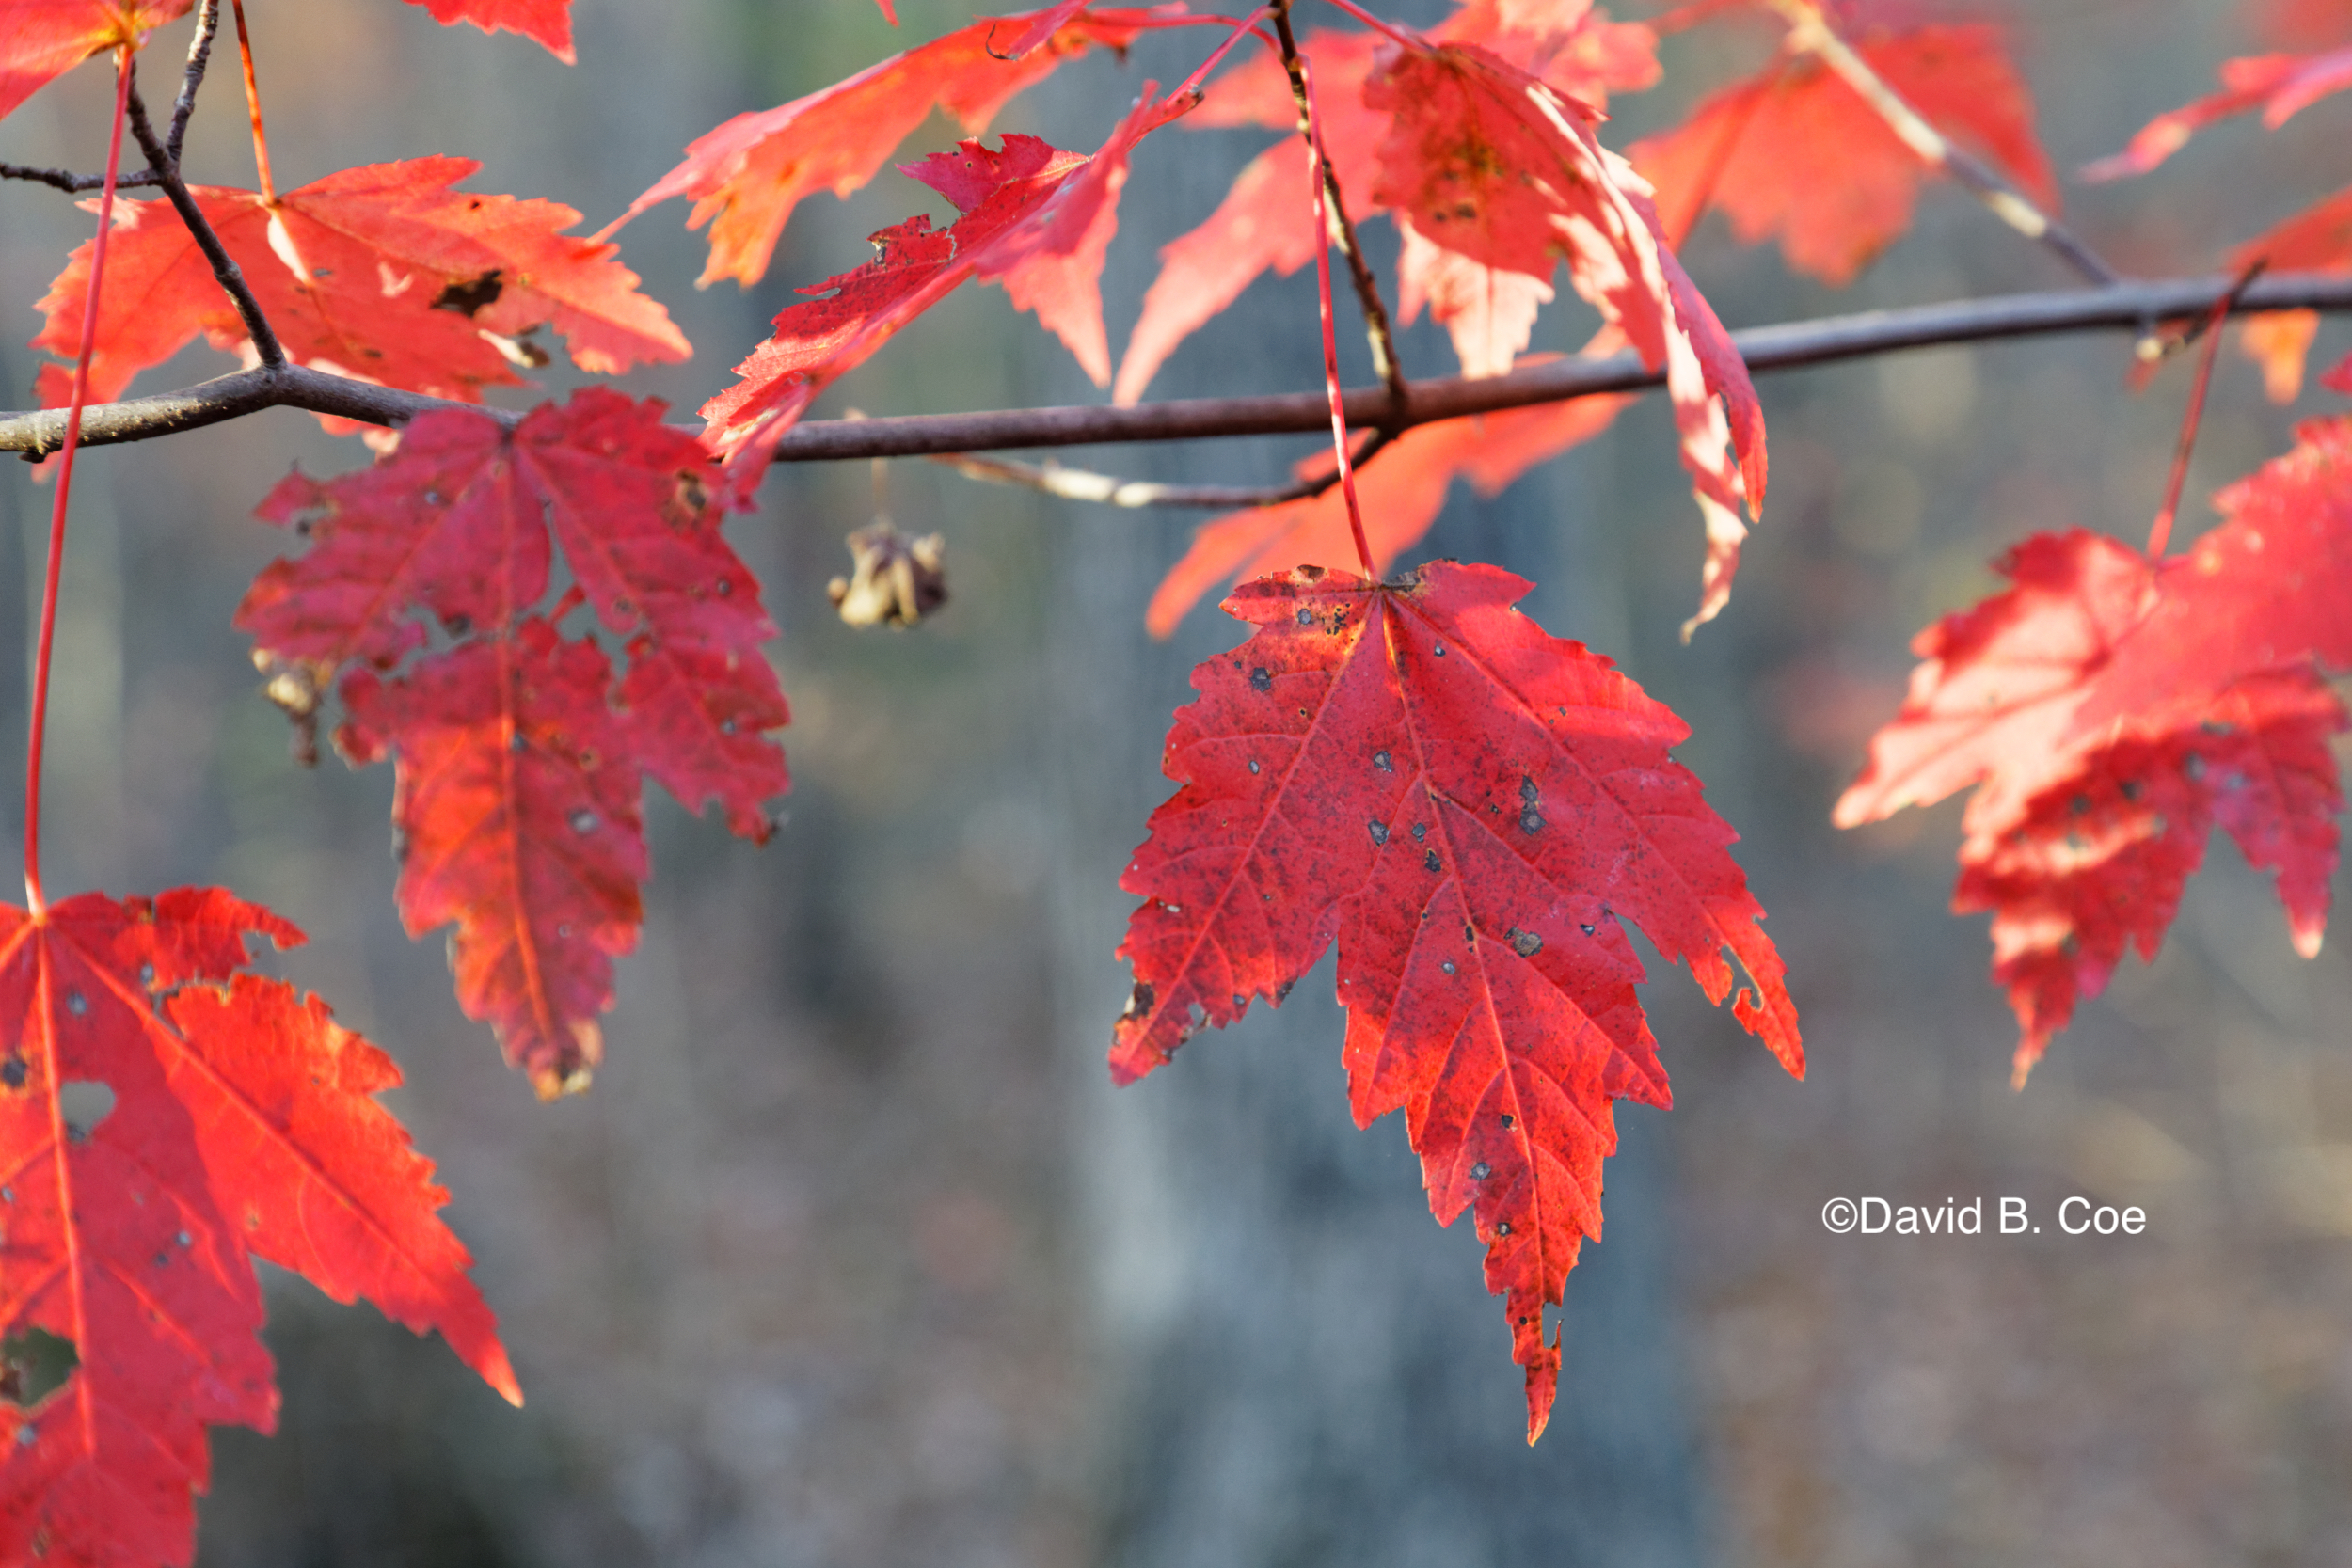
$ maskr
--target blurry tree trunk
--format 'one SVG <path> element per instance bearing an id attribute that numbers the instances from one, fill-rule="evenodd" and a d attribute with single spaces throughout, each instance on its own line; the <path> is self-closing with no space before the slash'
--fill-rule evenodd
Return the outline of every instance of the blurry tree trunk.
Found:
<path id="1" fill-rule="evenodd" d="M 1562 1393 L 1547 1436 L 1526 1447 L 1522 1387 L 1500 1302 L 1486 1295 L 1470 1227 L 1436 1227 L 1397 1117 L 1359 1132 L 1348 1114 L 1328 958 L 1275 1012 L 1260 1005 L 1234 1029 L 1199 1035 L 1166 1069 L 1114 1092 L 1102 1061 L 1130 978 L 1111 958 L 1134 901 L 1115 881 L 1168 784 L 1157 770 L 1161 740 L 1192 663 L 1240 640 L 1243 628 L 1204 605 L 1170 644 L 1148 641 L 1140 619 L 1152 583 L 1194 519 L 1091 512 L 1073 515 L 1063 549 L 1044 697 L 1054 729 L 1062 862 L 1057 869 L 1060 1030 L 1070 1066 L 1073 1171 L 1100 1364 L 1092 1459 L 1101 1511 L 1098 1560 L 1120 1568 L 1262 1568 L 1695 1563 L 1710 1555 L 1700 1470 L 1681 1393 L 1661 1142 L 1654 1112 L 1621 1107 L 1622 1147 L 1608 1167 L 1608 1245 L 1588 1245 L 1568 1284 Z M 1621 576 L 1612 562 L 1562 560 L 1562 465 L 1474 512 L 1462 496 L 1443 527 L 1458 544 L 1535 578 L 1561 572 L 1575 587 L 1548 594 L 1541 613 L 1608 646 Z M 1269 301 L 1263 286 L 1214 327 L 1216 349 L 1170 365 L 1154 396 L 1311 385 L 1317 376 L 1312 293 Z M 1156 477 L 1240 482 L 1273 476 L 1275 457 L 1224 444 L 1130 458 Z M 1216 198 L 1158 193 L 1177 225 Z M 1589 483 L 1606 460 L 1589 452 L 1568 462 Z"/>

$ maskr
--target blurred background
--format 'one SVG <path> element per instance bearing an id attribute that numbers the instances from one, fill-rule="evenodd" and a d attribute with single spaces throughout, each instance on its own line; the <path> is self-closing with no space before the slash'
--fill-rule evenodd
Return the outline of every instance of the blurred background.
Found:
<path id="1" fill-rule="evenodd" d="M 787 827 L 756 852 L 662 800 L 649 809 L 657 871 L 593 1093 L 543 1107 L 453 1005 L 438 941 L 408 942 L 391 906 L 388 770 L 299 769 L 229 617 L 282 537 L 247 513 L 289 464 L 340 473 L 368 455 L 289 412 L 85 460 L 67 564 L 47 841 L 54 890 L 228 882 L 313 933 L 278 964 L 405 1065 L 395 1106 L 438 1165 L 531 1401 L 514 1414 L 436 1345 L 272 1275 L 282 1433 L 219 1433 L 199 1555 L 206 1564 L 1216 1565 L 2345 1563 L 2352 1554 L 2352 988 L 2343 942 L 2299 962 L 2267 886 L 2217 841 L 2157 962 L 2128 961 L 2018 1095 L 1981 922 L 1947 914 L 1958 803 L 1839 834 L 1827 811 L 1899 695 L 1915 630 L 1994 586 L 1988 562 L 2032 531 L 2082 525 L 2137 540 L 2161 495 L 2187 367 L 2128 397 L 2122 338 L 1940 351 L 1766 379 L 1774 485 L 1729 610 L 1684 647 L 1701 540 L 1660 404 L 1491 501 L 1461 492 L 1415 558 L 1494 559 L 1537 580 L 1532 614 L 1612 657 L 1695 727 L 1679 756 L 1708 783 L 1788 962 L 1813 1065 L 1803 1085 L 1655 961 L 1645 994 L 1678 1109 L 1621 1108 L 1608 1236 L 1569 1280 L 1561 1410 L 1540 1447 L 1519 1443 L 1518 1377 L 1469 1231 L 1430 1223 L 1401 1127 L 1348 1124 L 1327 962 L 1293 995 L 1116 1095 L 1100 1062 L 1124 992 L 1117 875 L 1159 799 L 1158 742 L 1192 664 L 1239 637 L 1213 610 L 1152 644 L 1141 607 L 1199 518 L 1053 502 L 911 463 L 780 469 L 733 538 L 764 578 L 793 715 Z M 905 0 L 895 35 L 864 0 L 577 0 L 579 67 L 386 0 L 251 0 L 280 186 L 364 162 L 450 152 L 484 163 L 471 188 L 563 200 L 601 225 L 720 119 L 810 90 L 964 20 L 953 4 Z M 2260 40 L 2233 6 L 2183 0 L 2068 0 L 2006 15 L 2061 171 L 2106 153 Z M 2070 220 L 2127 272 L 2191 272 L 2343 182 L 2344 101 L 2265 135 L 2249 124 L 2209 134 L 2147 181 L 2068 191 Z M 673 204 L 626 230 L 624 257 L 697 343 L 697 359 L 627 381 L 691 411 L 798 288 L 862 261 L 864 233 L 937 203 L 888 172 L 850 201 L 805 204 L 758 290 L 692 290 L 703 249 Z M 2070 283 L 2058 265 L 1948 189 L 1933 189 L 1912 234 L 1850 290 L 1831 293 L 1702 223 L 1686 259 L 1731 325 Z M 826 404 L 896 414 L 1097 396 L 996 289 L 972 288 L 900 339 Z M 1264 135 L 1172 129 L 1141 147 L 1104 288 L 1116 346 L 1164 243 L 1203 218 Z M 1311 275 L 1260 287 L 1168 364 L 1155 396 L 1301 388 L 1318 382 Z M 2073 1193 L 2149 1212 L 2141 1238 L 1858 1238 L 1821 1229 L 1827 1197 L 2056 1202 Z M 953 602 L 912 634 L 852 633 L 824 599 L 881 490 L 900 529 L 946 534 Z M 1189 33 L 1071 66 L 998 123 L 1089 149 L 1146 78 L 1181 78 L 1208 40 Z M 0 267 L 19 313 L 0 342 L 0 402 L 29 403 L 36 299 L 89 222 L 55 192 L 0 188 Z M 48 495 L 20 470 L 0 490 L 0 734 L 17 734 Z M 2234 354 L 2221 360 L 2182 527 L 2211 522 L 2198 498 L 2285 448 L 2292 420 Z M 89 69 L 0 122 L 0 158 L 95 167 L 107 85 Z M 1667 87 L 1620 100 L 1612 145 L 1665 126 L 1766 47 L 1738 31 L 1670 40 Z M 1064 454 L 1126 475 L 1271 481 L 1311 441 Z M 233 72 L 218 73 L 195 122 L 193 177 L 250 184 Z M 1405 339 L 1414 374 L 1451 373 L 1451 352 L 1424 325 Z M 1574 347 L 1591 318 L 1569 300 L 1539 326 L 1538 347 Z M 223 364 L 199 348 L 138 385 L 183 386 Z M 906 156 L 953 138 L 935 119 Z"/>

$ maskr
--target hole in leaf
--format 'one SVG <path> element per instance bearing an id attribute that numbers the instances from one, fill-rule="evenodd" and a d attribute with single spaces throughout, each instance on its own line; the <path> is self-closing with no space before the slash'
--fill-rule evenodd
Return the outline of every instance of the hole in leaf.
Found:
<path id="1" fill-rule="evenodd" d="M 36 1326 L 0 1340 L 0 1395 L 23 1410 L 34 1408 L 61 1387 L 80 1363 L 74 1342 Z"/>
<path id="2" fill-rule="evenodd" d="M 111 1113 L 117 1102 L 117 1094 L 108 1085 L 92 1079 L 66 1082 L 59 1089 L 59 1106 L 71 1138 L 78 1142 L 86 1139 Z"/>

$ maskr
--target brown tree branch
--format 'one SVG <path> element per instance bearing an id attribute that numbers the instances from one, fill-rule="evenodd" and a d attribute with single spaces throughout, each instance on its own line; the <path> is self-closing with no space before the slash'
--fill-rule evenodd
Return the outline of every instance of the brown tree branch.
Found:
<path id="1" fill-rule="evenodd" d="M 209 61 L 210 53 L 218 24 L 218 0 L 203 0 L 189 51 L 166 144 L 170 167 L 175 173 L 180 168 L 185 133 Z"/>
<path id="2" fill-rule="evenodd" d="M 159 139 L 135 85 L 128 100 L 130 123 L 154 175 L 212 268 L 215 277 L 236 308 L 264 372 L 281 371 L 287 364 L 284 351 L 234 259 L 230 257 L 200 208 L 187 189 L 169 149 Z"/>
<path id="3" fill-rule="evenodd" d="M 1328 407 L 1320 390 L 1270 396 L 1168 401 L 1131 407 L 1087 405 L 805 422 L 784 436 L 773 456 L 782 463 L 900 457 L 988 451 L 1325 432 Z M 2216 276 L 1979 298 L 1751 328 L 1732 336 L 1753 372 L 1788 370 L 1925 347 L 2095 330 L 2137 330 L 2144 320 L 2194 317 L 2229 293 L 2236 279 Z M 289 365 L 230 374 L 183 390 L 92 406 L 86 411 L 83 445 L 99 446 L 150 439 L 276 407 L 297 408 L 389 427 L 436 409 L 485 414 L 511 427 L 521 414 L 410 393 Z M 1449 378 L 1414 383 L 1403 428 L 1471 414 L 1655 387 L 1663 379 L 1630 355 L 1565 359 L 1486 379 Z M 2240 314 L 2296 309 L 2352 313 L 2352 275 L 2272 273 L 2248 288 L 2233 309 Z M 41 456 L 62 443 L 64 409 L 0 414 L 0 451 Z M 1376 427 L 1390 402 L 1385 386 L 1347 393 L 1350 421 Z"/>
<path id="4" fill-rule="evenodd" d="M 1308 87 L 1302 58 L 1291 23 L 1291 0 L 1269 0 L 1267 8 L 1275 22 L 1296 115 L 1297 133 L 1306 141 L 1323 184 L 1330 244 L 1344 256 L 1364 321 L 1375 371 L 1386 388 L 1393 413 L 1400 416 L 1407 406 L 1410 389 L 1398 356 L 1390 319 L 1375 278 L 1360 246 L 1331 163 L 1316 148 L 1310 121 Z"/>

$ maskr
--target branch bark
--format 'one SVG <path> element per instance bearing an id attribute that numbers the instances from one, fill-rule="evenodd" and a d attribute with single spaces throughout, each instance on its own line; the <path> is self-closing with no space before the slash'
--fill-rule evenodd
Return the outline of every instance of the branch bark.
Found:
<path id="1" fill-rule="evenodd" d="M 1252 397 L 1168 401 L 1131 407 L 1087 405 L 806 422 L 784 436 L 774 460 L 795 462 L 901 457 L 987 451 L 1318 433 L 1328 428 L 1328 406 L 1321 391 Z M 1732 335 L 1753 372 L 1788 370 L 1924 347 L 2096 330 L 2139 331 L 2145 320 L 2197 316 L 2231 292 L 2233 277 L 2211 277 L 1995 296 L 1756 327 Z M 181 390 L 89 407 L 81 444 L 106 445 L 151 439 L 280 406 L 383 425 L 399 425 L 425 411 L 453 410 L 485 414 L 511 427 L 521 414 L 401 391 L 292 365 L 238 372 Z M 1661 385 L 1662 378 L 1629 354 L 1564 360 L 1487 379 L 1447 378 L 1413 383 L 1405 425 Z M 2291 273 L 2268 275 L 2247 289 L 2233 309 L 2241 314 L 2293 309 L 2352 312 L 2352 276 Z M 0 415 L 0 451 L 41 457 L 61 444 L 66 412 L 55 409 Z M 1391 397 L 1385 386 L 1350 390 L 1345 401 L 1351 422 L 1381 426 Z"/>

